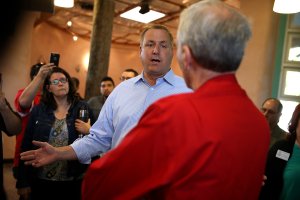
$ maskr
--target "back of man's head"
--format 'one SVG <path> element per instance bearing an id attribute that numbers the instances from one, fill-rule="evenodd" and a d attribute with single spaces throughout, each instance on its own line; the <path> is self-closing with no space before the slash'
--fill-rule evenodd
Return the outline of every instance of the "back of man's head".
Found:
<path id="1" fill-rule="evenodd" d="M 43 67 L 43 63 L 37 63 L 31 66 L 30 75 L 31 80 L 33 80 L 33 79 L 38 73 L 41 67 L 42 65 Z"/>
<path id="2" fill-rule="evenodd" d="M 180 17 L 180 21 L 177 36 L 179 44 L 189 46 L 198 64 L 207 69 L 218 72 L 228 72 L 237 70 L 243 57 L 245 47 L 247 42 L 251 36 L 251 29 L 248 20 L 243 15 L 233 8 L 218 0 L 204 0 L 194 4 L 183 11 Z"/>

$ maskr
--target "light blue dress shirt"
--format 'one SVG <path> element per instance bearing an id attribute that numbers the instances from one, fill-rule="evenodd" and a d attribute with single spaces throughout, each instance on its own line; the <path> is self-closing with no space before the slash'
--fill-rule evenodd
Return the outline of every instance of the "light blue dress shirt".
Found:
<path id="1" fill-rule="evenodd" d="M 81 139 L 76 141 L 71 145 L 81 163 L 90 163 L 92 157 L 108 151 L 118 145 L 129 131 L 136 125 L 144 112 L 149 106 L 151 104 L 161 98 L 174 94 L 189 92 L 193 91 L 187 88 L 186 84 L 182 78 L 174 74 L 171 69 L 165 76 L 156 80 L 156 84 L 152 86 L 148 84 L 143 75 L 143 73 L 138 76 L 123 82 L 117 86 L 109 96 L 101 110 L 101 111 L 97 120 L 90 129 L 90 134 Z"/>

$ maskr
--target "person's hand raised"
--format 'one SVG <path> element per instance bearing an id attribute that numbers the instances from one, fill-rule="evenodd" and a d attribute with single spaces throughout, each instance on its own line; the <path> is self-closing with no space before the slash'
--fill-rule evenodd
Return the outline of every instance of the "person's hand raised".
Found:
<path id="1" fill-rule="evenodd" d="M 43 79 L 45 79 L 47 75 L 52 69 L 52 68 L 56 66 L 51 63 L 48 64 L 46 64 L 42 66 L 41 67 L 37 75 L 38 76 Z"/>

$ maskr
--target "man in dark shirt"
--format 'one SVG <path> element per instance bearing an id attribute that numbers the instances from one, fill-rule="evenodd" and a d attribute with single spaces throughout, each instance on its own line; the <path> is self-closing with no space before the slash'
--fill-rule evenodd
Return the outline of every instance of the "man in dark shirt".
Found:
<path id="1" fill-rule="evenodd" d="M 281 103 L 278 99 L 274 98 L 267 98 L 263 103 L 261 109 L 261 111 L 265 117 L 268 122 L 271 136 L 270 147 L 277 141 L 281 139 L 285 138 L 286 134 L 287 134 L 286 131 L 285 131 L 278 126 L 278 124 L 280 117 L 281 116 L 283 107 Z"/>
<path id="2" fill-rule="evenodd" d="M 95 119 L 97 119 L 102 108 L 106 100 L 110 94 L 113 90 L 115 86 L 115 84 L 112 78 L 110 77 L 103 77 L 105 78 L 101 79 L 99 87 L 100 91 L 100 95 L 92 97 L 87 102 L 93 113 L 91 114 L 93 115 Z"/>

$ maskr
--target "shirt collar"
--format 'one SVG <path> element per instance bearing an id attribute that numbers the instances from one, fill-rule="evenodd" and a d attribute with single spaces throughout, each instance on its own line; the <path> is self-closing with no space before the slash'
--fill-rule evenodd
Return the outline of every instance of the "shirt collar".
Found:
<path id="1" fill-rule="evenodd" d="M 157 83 L 162 82 L 160 81 L 164 81 L 171 85 L 175 85 L 175 75 L 172 69 L 171 69 L 162 77 L 157 79 Z M 140 82 L 141 81 L 145 82 L 146 84 L 146 80 L 145 80 L 143 71 L 140 75 L 138 75 L 134 81 L 136 83 Z"/>

